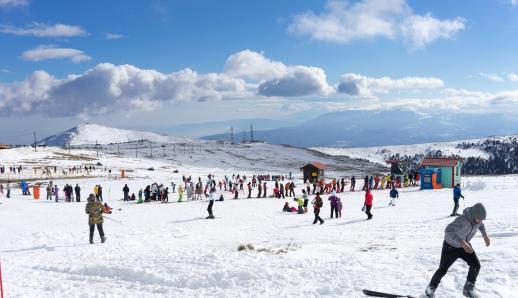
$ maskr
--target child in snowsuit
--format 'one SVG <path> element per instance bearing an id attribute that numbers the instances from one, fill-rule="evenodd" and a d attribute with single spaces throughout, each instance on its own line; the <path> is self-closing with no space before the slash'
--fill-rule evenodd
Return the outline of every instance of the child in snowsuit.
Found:
<path id="1" fill-rule="evenodd" d="M 213 219 L 215 218 L 213 214 L 212 208 L 214 203 L 215 188 L 211 188 L 210 192 L 208 197 L 209 203 L 207 210 L 209 215 L 205 218 L 208 219 Z M 237 194 L 237 189 L 236 192 Z"/>
<path id="2" fill-rule="evenodd" d="M 392 188 L 389 194 L 391 199 L 390 203 L 389 201 L 389 206 L 395 206 L 396 198 L 400 197 L 398 192 L 395 188 L 396 187 L 392 187 Z"/>
<path id="3" fill-rule="evenodd" d="M 371 211 L 372 206 L 373 202 L 373 196 L 370 190 L 368 188 L 365 194 L 365 202 L 364 200 L 365 213 L 367 214 L 368 218 L 368 220 L 372 219 L 373 216 L 370 211 Z"/>
<path id="4" fill-rule="evenodd" d="M 474 205 L 463 210 L 463 214 L 457 218 L 446 227 L 439 268 L 437 269 L 425 291 L 425 297 L 434 297 L 434 294 L 442 278 L 447 272 L 450 266 L 459 258 L 463 260 L 469 265 L 469 269 L 466 282 L 463 288 L 463 295 L 467 297 L 477 297 L 474 291 L 475 284 L 480 268 L 480 262 L 472 246 L 469 242 L 479 229 L 484 239 L 486 246 L 490 246 L 490 240 L 486 232 L 483 222 L 486 218 L 486 209 L 480 202 Z"/>
<path id="5" fill-rule="evenodd" d="M 316 197 L 314 198 L 312 202 L 314 209 L 315 218 L 314 219 L 313 224 L 316 224 L 318 220 L 319 222 L 320 220 L 320 224 L 323 224 L 324 222 L 325 221 L 321 219 L 319 215 L 321 209 L 323 205 L 323 202 L 319 194 L 317 193 Z"/>

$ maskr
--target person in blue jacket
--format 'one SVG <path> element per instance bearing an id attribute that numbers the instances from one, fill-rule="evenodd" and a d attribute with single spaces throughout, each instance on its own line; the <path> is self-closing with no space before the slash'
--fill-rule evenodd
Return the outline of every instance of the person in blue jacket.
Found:
<path id="1" fill-rule="evenodd" d="M 457 213 L 459 206 L 459 199 L 462 198 L 464 199 L 464 197 L 461 192 L 460 185 L 461 184 L 458 184 L 454 187 L 453 192 L 454 208 L 450 216 L 457 216 L 461 215 Z"/>

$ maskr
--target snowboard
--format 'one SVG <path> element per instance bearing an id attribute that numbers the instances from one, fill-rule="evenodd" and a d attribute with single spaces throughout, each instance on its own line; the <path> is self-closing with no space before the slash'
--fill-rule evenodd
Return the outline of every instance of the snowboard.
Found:
<path id="1" fill-rule="evenodd" d="M 390 294 L 390 293 L 379 292 L 365 289 L 362 290 L 362 291 L 365 295 L 373 297 L 377 297 L 394 298 L 402 297 L 411 298 L 417 298 L 417 297 L 409 295 Z"/>

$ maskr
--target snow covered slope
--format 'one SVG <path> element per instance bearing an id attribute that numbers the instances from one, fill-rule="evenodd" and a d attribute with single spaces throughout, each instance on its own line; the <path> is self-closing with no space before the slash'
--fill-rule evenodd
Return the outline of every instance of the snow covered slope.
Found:
<path id="1" fill-rule="evenodd" d="M 46 138 L 40 141 L 39 145 L 55 146 L 62 147 L 70 145 L 70 146 L 74 146 L 90 144 L 99 144 L 122 143 L 141 140 L 147 140 L 155 143 L 194 142 L 191 139 L 179 137 L 171 137 L 163 134 L 159 134 L 151 132 L 144 132 L 119 129 L 95 124 L 80 124 L 68 130 Z"/>
<path id="2" fill-rule="evenodd" d="M 443 155 L 447 156 L 452 155 L 457 155 L 465 158 L 470 157 L 475 157 L 488 158 L 489 154 L 483 150 L 475 148 L 464 149 L 457 147 L 464 142 L 473 143 L 482 142 L 489 138 L 482 138 L 480 139 L 473 139 L 460 141 L 428 143 L 421 144 L 388 146 L 370 147 L 344 148 L 321 147 L 311 148 L 313 149 L 328 154 L 338 156 L 348 156 L 352 158 L 359 158 L 369 160 L 369 161 L 385 165 L 385 160 L 390 157 L 397 154 L 403 156 L 426 155 L 433 152 L 441 151 Z M 496 137 L 505 141 L 506 137 Z"/>

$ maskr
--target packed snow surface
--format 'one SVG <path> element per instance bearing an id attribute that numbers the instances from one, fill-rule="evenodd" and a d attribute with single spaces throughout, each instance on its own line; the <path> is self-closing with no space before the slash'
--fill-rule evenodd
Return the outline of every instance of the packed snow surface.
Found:
<path id="1" fill-rule="evenodd" d="M 248 199 L 241 192 L 238 200 L 232 200 L 229 192 L 217 191 L 216 197 L 223 193 L 226 201 L 214 203 L 215 220 L 205 220 L 207 201 L 192 201 L 177 203 L 177 193 L 170 193 L 170 204 L 153 202 L 141 204 L 121 201 L 123 184 L 128 184 L 131 193 L 156 181 L 167 186 L 173 181 L 180 185 L 182 175 L 206 178 L 209 173 L 214 174 L 217 181 L 233 174 L 264 174 L 250 171 L 239 172 L 200 164 L 196 167 L 182 166 L 176 174 L 164 160 L 102 158 L 103 165 L 111 169 L 127 168 L 127 178 L 121 179 L 118 171 L 107 172 L 98 169 L 92 172 L 90 178 L 55 177 L 54 182 L 61 188 L 66 183 L 81 185 L 83 201 L 79 203 L 56 202 L 22 196 L 19 188 L 13 189 L 11 200 L 0 194 L 0 256 L 5 297 L 362 297 L 362 288 L 413 295 L 421 294 L 438 266 L 445 227 L 451 221 L 452 197 L 451 189 L 419 191 L 416 187 L 402 189 L 395 207 L 388 207 L 388 190 L 374 190 L 373 220 L 367 221 L 361 210 L 364 195 L 361 191 L 338 193 L 343 203 L 342 219 L 329 219 L 330 209 L 326 194 L 321 215 L 326 223 L 313 225 L 313 208 L 303 215 L 281 213 L 285 200 L 294 206 L 293 199 L 256 198 Z M 515 206 L 518 176 L 463 177 L 465 201 L 461 201 L 461 208 L 481 202 L 486 206 L 488 214 L 485 225 L 492 242 L 488 248 L 479 234 L 471 241 L 482 265 L 477 284 L 480 297 L 515 297 L 518 290 L 518 261 L 518 219 Z M 88 218 L 84 211 L 86 198 L 96 183 L 104 187 L 104 200 L 114 208 L 113 213 L 105 216 L 104 227 L 108 240 L 102 245 L 96 232 L 94 245 L 88 244 Z M 450 269 L 437 290 L 437 297 L 459 297 L 469 268 L 459 259 Z M 57 164 L 62 167 L 86 163 L 77 159 L 59 159 L 60 154 L 30 159 L 20 157 L 17 161 L 27 167 L 42 163 Z M 303 185 L 298 172 L 294 179 L 298 196 Z M 272 164 L 271 173 L 286 172 Z M 86 156 L 94 160 L 95 152 L 81 152 Z M 254 249 L 237 250 L 239 246 L 248 244 Z M 145 167 L 154 167 L 155 171 L 146 171 Z M 269 181 L 269 195 L 274 185 Z M 5 164 L 5 154 L 0 163 Z"/>

